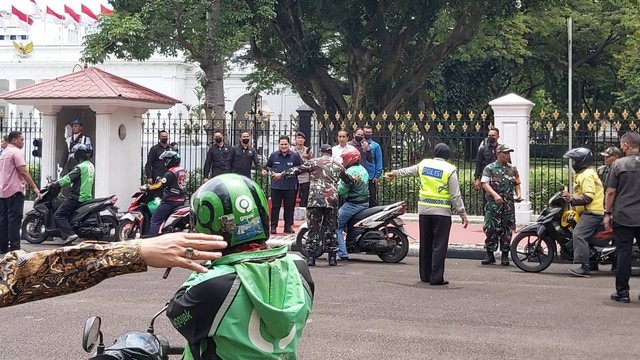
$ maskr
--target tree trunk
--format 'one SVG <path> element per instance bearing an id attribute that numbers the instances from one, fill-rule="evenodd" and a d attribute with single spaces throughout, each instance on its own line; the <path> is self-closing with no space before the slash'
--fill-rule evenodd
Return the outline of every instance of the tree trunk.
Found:
<path id="1" fill-rule="evenodd" d="M 205 108 L 207 123 L 206 128 L 224 131 L 226 130 L 226 125 L 224 87 L 224 62 L 213 59 L 205 63 L 201 63 L 200 66 L 205 75 L 204 83 L 202 84 L 205 91 Z M 216 114 L 214 119 L 211 114 Z"/>

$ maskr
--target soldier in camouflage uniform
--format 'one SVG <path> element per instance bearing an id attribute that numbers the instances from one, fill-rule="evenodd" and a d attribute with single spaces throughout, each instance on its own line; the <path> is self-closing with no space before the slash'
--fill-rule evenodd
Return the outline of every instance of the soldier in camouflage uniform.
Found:
<path id="1" fill-rule="evenodd" d="M 516 167 L 510 164 L 510 153 L 514 151 L 506 145 L 499 145 L 496 150 L 496 161 L 486 166 L 482 172 L 481 183 L 486 195 L 484 231 L 486 235 L 485 241 L 487 256 L 482 261 L 483 266 L 496 262 L 494 255 L 499 243 L 502 252 L 501 265 L 509 267 L 509 260 L 508 255 L 512 232 L 515 228 L 515 202 L 521 200 L 520 187 L 520 179 Z"/>
<path id="2" fill-rule="evenodd" d="M 324 144 L 320 150 L 321 157 L 305 161 L 302 165 L 291 168 L 279 174 L 274 174 L 274 178 L 278 179 L 283 176 L 288 179 L 303 173 L 310 173 L 310 187 L 306 212 L 308 224 L 308 241 L 305 245 L 308 255 L 307 266 L 315 266 L 315 257 L 313 256 L 322 242 L 322 236 L 325 240 L 325 250 L 329 255 L 329 266 L 337 266 L 336 256 L 337 248 L 336 232 L 337 224 L 337 211 L 339 206 L 337 184 L 340 179 L 346 182 L 353 182 L 350 177 L 346 175 L 344 167 L 332 160 L 332 149 L 330 145 Z"/>
<path id="3" fill-rule="evenodd" d="M 616 160 L 622 157 L 622 153 L 620 149 L 614 146 L 615 147 L 610 147 L 600 154 L 604 158 L 605 164 L 597 168 L 597 174 L 603 184 L 605 184 L 612 165 Z"/>

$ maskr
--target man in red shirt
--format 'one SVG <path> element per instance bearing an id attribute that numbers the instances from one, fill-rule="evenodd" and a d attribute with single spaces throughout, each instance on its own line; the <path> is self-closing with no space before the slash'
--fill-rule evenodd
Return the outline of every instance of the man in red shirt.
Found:
<path id="1" fill-rule="evenodd" d="M 23 215 L 25 192 L 25 182 L 28 182 L 31 187 L 36 194 L 40 196 L 40 191 L 29 174 L 22 150 L 24 143 L 24 138 L 21 132 L 17 131 L 11 131 L 8 136 L 8 144 L 6 148 L 0 156 L 0 255 L 9 251 L 20 250 L 20 228 Z"/>

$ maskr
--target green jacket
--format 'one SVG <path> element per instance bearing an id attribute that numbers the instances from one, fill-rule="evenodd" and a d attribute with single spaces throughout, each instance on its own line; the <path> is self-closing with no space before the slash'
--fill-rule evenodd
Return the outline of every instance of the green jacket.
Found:
<path id="1" fill-rule="evenodd" d="M 169 304 L 167 314 L 173 325 L 188 341 L 182 359 L 212 360 L 247 359 L 296 359 L 296 348 L 304 327 L 311 312 L 314 288 L 310 273 L 304 261 L 298 255 L 286 254 L 288 249 L 284 246 L 266 250 L 238 253 L 227 255 L 209 264 L 209 271 L 205 273 L 193 273 L 178 291 Z"/>
<path id="2" fill-rule="evenodd" d="M 369 202 L 369 191 L 368 184 L 369 178 L 367 170 L 361 165 L 358 164 L 348 167 L 345 172 L 352 178 L 359 177 L 360 181 L 348 184 L 341 180 L 338 185 L 338 194 L 346 201 L 358 204 Z"/>
<path id="3" fill-rule="evenodd" d="M 57 183 L 62 187 L 71 186 L 70 197 L 82 203 L 93 198 L 93 187 L 95 179 L 95 169 L 93 164 L 90 161 L 86 160 L 74 167 L 71 172 L 61 178 Z"/>

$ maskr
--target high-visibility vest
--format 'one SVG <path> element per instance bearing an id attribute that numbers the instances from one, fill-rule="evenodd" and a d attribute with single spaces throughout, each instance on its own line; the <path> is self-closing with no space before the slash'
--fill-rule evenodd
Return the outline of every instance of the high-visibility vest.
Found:
<path id="1" fill-rule="evenodd" d="M 451 208 L 451 197 L 448 185 L 449 179 L 452 173 L 456 170 L 455 166 L 442 160 L 429 159 L 425 159 L 418 164 L 418 169 L 421 185 L 418 204 L 433 207 Z"/>

